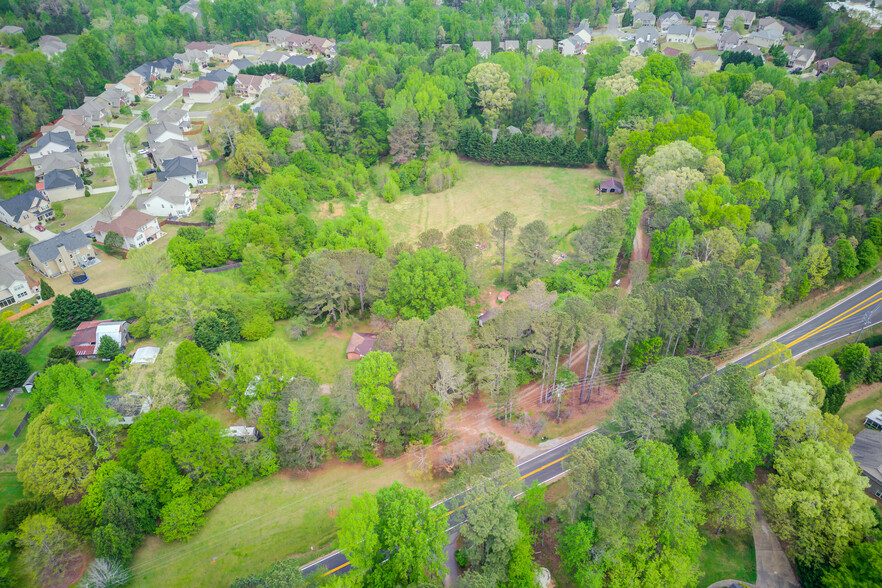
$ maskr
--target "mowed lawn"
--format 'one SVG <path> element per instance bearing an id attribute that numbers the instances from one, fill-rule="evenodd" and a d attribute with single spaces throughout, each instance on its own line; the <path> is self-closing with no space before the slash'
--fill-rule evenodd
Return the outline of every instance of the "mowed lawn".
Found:
<path id="1" fill-rule="evenodd" d="M 26 437 L 27 427 L 17 439 L 12 436 L 26 414 L 30 398 L 30 394 L 19 394 L 13 400 L 8 409 L 0 412 L 0 447 L 7 443 L 11 449 L 5 454 L 0 455 L 0 472 L 13 472 L 17 459 L 17 450 L 23 443 Z M 0 489 L 0 501 L 4 498 L 4 490 Z M 1 402 L 5 400 L 7 392 L 3 391 Z"/>
<path id="2" fill-rule="evenodd" d="M 348 505 L 351 497 L 367 491 L 374 492 L 398 479 L 410 486 L 421 486 L 408 477 L 406 460 L 392 460 L 382 467 L 370 469 L 361 465 L 333 463 L 306 474 L 277 473 L 229 495 L 207 515 L 205 527 L 187 543 L 164 543 L 160 537 L 150 537 L 136 555 L 131 569 L 133 574 L 132 587 L 158 587 L 175 586 L 206 587 L 227 586 L 236 578 L 264 569 L 279 559 L 293 558 L 299 564 L 305 564 L 334 547 L 336 528 L 335 518 L 341 507 Z M 423 489 L 433 491 L 430 487 L 422 485 Z"/>
<path id="3" fill-rule="evenodd" d="M 64 230 L 68 230 L 85 221 L 97 214 L 109 203 L 114 194 L 112 193 L 104 193 L 61 202 L 63 209 L 63 216 L 47 224 L 46 228 L 56 233 Z"/>
<path id="4" fill-rule="evenodd" d="M 403 193 L 396 202 L 388 203 L 379 198 L 371 198 L 368 205 L 370 215 L 381 219 L 393 242 L 400 240 L 414 241 L 421 232 L 433 227 L 446 232 L 462 224 L 476 225 L 489 224 L 500 213 L 507 210 L 516 215 L 520 227 L 538 219 L 544 220 L 554 233 L 585 222 L 601 202 L 594 188 L 594 180 L 603 180 L 610 176 L 595 168 L 575 169 L 527 166 L 489 166 L 471 162 L 462 162 L 462 177 L 453 188 L 436 194 L 427 193 L 417 196 Z M 604 205 L 611 203 L 610 195 L 605 195 Z"/>
<path id="5" fill-rule="evenodd" d="M 703 534 L 707 542 L 702 549 L 699 559 L 699 569 L 702 574 L 699 581 L 699 586 L 707 586 L 715 582 L 728 579 L 739 580 L 753 584 L 757 579 L 755 546 L 751 531 L 721 533 L 719 537 L 715 536 L 713 532 L 708 532 L 704 529 Z"/>

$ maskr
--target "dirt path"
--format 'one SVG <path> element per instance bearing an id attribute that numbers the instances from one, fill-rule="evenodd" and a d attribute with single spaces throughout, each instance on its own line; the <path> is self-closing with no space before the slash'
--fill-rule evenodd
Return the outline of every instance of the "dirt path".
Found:
<path id="1" fill-rule="evenodd" d="M 748 487 L 754 495 L 755 519 L 753 525 L 753 534 L 756 554 L 757 572 L 757 579 L 756 586 L 761 587 L 792 588 L 798 588 L 800 585 L 789 561 L 777 537 L 771 529 L 766 519 L 763 511 L 755 495 L 754 488 L 748 485 Z"/>
<path id="2" fill-rule="evenodd" d="M 632 289 L 632 282 L 631 273 L 634 262 L 642 260 L 647 263 L 651 262 L 650 244 L 650 239 L 645 229 L 647 218 L 647 214 L 645 210 L 638 225 L 632 245 L 632 253 L 627 274 L 622 279 L 621 286 L 629 295 Z"/>

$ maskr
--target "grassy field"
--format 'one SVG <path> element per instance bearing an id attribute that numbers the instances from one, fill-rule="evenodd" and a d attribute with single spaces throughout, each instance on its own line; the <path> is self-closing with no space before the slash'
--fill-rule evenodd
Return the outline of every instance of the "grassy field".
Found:
<path id="1" fill-rule="evenodd" d="M 110 201 L 114 194 L 112 193 L 104 193 L 91 196 L 87 198 L 79 198 L 62 202 L 65 215 L 47 224 L 46 228 L 54 232 L 59 232 L 82 223 L 101 211 Z"/>
<path id="2" fill-rule="evenodd" d="M 52 321 L 51 310 L 51 306 L 45 306 L 15 321 L 14 324 L 25 329 L 28 338 L 31 339 L 44 329 Z M 27 301 L 34 305 L 35 298 Z"/>
<path id="3" fill-rule="evenodd" d="M 133 585 L 138 587 L 199 586 L 211 587 L 228 585 L 234 578 L 262 569 L 281 559 L 290 558 L 301 564 L 311 561 L 332 547 L 336 531 L 335 517 L 340 508 L 347 505 L 352 496 L 368 491 L 372 492 L 397 480 L 434 492 L 434 488 L 414 482 L 408 475 L 404 460 L 390 463 L 381 468 L 369 469 L 361 465 L 333 463 L 307 474 L 296 475 L 283 471 L 229 495 L 207 515 L 205 527 L 188 543 L 165 544 L 159 537 L 150 537 L 138 552 L 132 565 Z"/>
<path id="4" fill-rule="evenodd" d="M 715 537 L 713 532 L 703 532 L 707 542 L 702 550 L 699 560 L 699 569 L 702 574 L 699 585 L 706 586 L 718 581 L 728 579 L 741 580 L 750 583 L 755 583 L 757 578 L 756 559 L 753 537 L 750 530 L 738 533 L 722 533 L 719 537 Z"/>
<path id="5" fill-rule="evenodd" d="M 699 49 L 703 49 L 716 46 L 716 42 L 708 37 L 700 35 L 697 35 L 694 39 L 694 45 Z"/>
<path id="6" fill-rule="evenodd" d="M 5 200 L 27 191 L 34 189 L 35 185 L 34 176 L 33 172 L 25 172 L 1 177 L 0 180 L 0 200 Z"/>
<path id="7" fill-rule="evenodd" d="M 465 161 L 462 165 L 463 178 L 452 188 L 436 194 L 427 193 L 419 196 L 404 194 L 395 203 L 387 203 L 378 198 L 371 198 L 368 205 L 370 215 L 382 219 L 393 242 L 399 240 L 414 241 L 420 233 L 430 228 L 447 231 L 461 224 L 488 224 L 500 213 L 507 210 L 517 215 L 519 226 L 523 226 L 536 219 L 542 219 L 549 223 L 553 232 L 564 230 L 574 224 L 583 224 L 592 213 L 592 208 L 600 205 L 599 195 L 594 191 L 594 181 L 606 178 L 604 173 L 594 168 L 580 169 L 523 166 L 495 167 Z M 608 195 L 603 204 L 611 203 Z"/>
<path id="8" fill-rule="evenodd" d="M 69 294 L 75 287 L 84 287 L 96 293 L 111 291 L 122 287 L 135 285 L 137 278 L 129 273 L 121 269 L 122 261 L 106 254 L 94 247 L 95 254 L 102 262 L 85 270 L 90 279 L 85 285 L 79 286 L 73 284 L 69 276 L 63 275 L 56 278 L 44 278 L 57 294 Z M 18 267 L 25 273 L 39 280 L 42 276 L 36 272 L 29 262 L 19 262 Z M 160 243 L 167 243 L 167 238 L 163 237 Z"/>
<path id="9" fill-rule="evenodd" d="M 22 484 L 17 479 L 16 474 L 12 473 L 0 473 L 0 511 L 6 506 L 22 498 L 24 493 Z"/>
<path id="10" fill-rule="evenodd" d="M 95 174 L 90 178 L 93 182 L 92 187 L 93 189 L 111 186 L 116 186 L 116 179 L 111 165 L 98 165 L 93 168 Z"/>
<path id="11" fill-rule="evenodd" d="M 854 435 L 865 428 L 863 423 L 866 415 L 874 409 L 878 409 L 882 410 L 882 384 L 877 383 L 870 385 L 863 385 L 848 394 L 853 399 L 850 403 L 847 396 L 846 403 L 837 414 L 847 426 L 850 433 Z"/>
<path id="12" fill-rule="evenodd" d="M 0 455 L 0 472 L 12 472 L 17 458 L 16 451 L 22 444 L 26 436 L 26 429 L 17 439 L 13 438 L 13 434 L 25 415 L 30 396 L 29 394 L 20 394 L 15 397 L 7 410 L 0 412 L 0 448 L 8 442 L 10 449 L 6 454 Z M 4 498 L 3 486 L 0 484 L 0 501 Z M 5 400 L 5 392 L 2 399 Z"/>
<path id="13" fill-rule="evenodd" d="M 11 251 L 15 249 L 15 242 L 27 235 L 22 234 L 4 224 L 0 223 L 0 245 Z"/>
<path id="14" fill-rule="evenodd" d="M 27 358 L 33 370 L 41 369 L 44 367 L 50 351 L 55 345 L 65 345 L 69 340 L 74 331 L 64 331 L 54 328 L 27 354 Z"/>

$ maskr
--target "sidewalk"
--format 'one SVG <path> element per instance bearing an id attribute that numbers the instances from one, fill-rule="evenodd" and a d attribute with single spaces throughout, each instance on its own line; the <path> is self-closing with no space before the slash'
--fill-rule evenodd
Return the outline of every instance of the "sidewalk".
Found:
<path id="1" fill-rule="evenodd" d="M 109 193 L 118 191 L 118 185 L 112 185 L 114 186 L 109 186 L 95 189 L 90 191 L 92 195 L 98 194 Z"/>
<path id="2" fill-rule="evenodd" d="M 757 565 L 757 580 L 756 587 L 761 588 L 799 588 L 800 584 L 797 579 L 789 561 L 778 539 L 769 526 L 752 486 L 748 485 L 748 487 L 754 495 L 755 517 L 753 528 Z"/>

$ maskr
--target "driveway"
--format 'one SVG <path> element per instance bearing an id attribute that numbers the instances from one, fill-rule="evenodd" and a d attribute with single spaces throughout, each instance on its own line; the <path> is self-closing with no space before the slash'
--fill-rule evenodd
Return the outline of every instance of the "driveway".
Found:
<path id="1" fill-rule="evenodd" d="M 24 233 L 34 238 L 38 241 L 42 241 L 50 238 L 56 236 L 56 233 L 49 230 L 39 231 L 32 227 L 24 228 Z"/>
<path id="2" fill-rule="evenodd" d="M 619 26 L 620 20 L 623 15 L 614 13 L 610 16 L 605 34 L 618 38 L 619 38 L 621 33 Z"/>
<path id="3" fill-rule="evenodd" d="M 797 579 L 789 561 L 778 539 L 768 524 L 762 509 L 754 493 L 755 519 L 753 526 L 753 534 L 756 552 L 757 578 L 756 586 L 761 587 L 792 588 L 799 588 L 800 584 Z M 748 486 L 753 493 L 753 487 Z"/>

